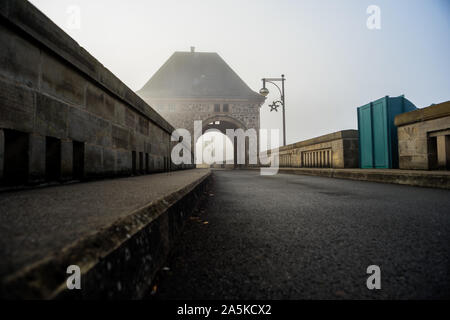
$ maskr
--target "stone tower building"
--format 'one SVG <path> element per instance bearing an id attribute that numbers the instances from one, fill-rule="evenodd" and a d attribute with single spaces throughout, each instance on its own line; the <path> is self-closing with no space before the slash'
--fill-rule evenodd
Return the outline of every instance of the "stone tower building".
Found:
<path id="1" fill-rule="evenodd" d="M 260 108 L 265 99 L 263 96 L 251 90 L 245 83 L 228 65 L 217 53 L 201 52 L 195 52 L 192 47 L 190 52 L 175 52 L 144 86 L 137 94 L 153 107 L 163 117 L 176 128 L 188 129 L 192 137 L 192 147 L 195 148 L 194 133 L 194 120 L 202 120 L 202 133 L 209 129 L 216 129 L 225 134 L 227 129 L 241 129 L 246 130 L 252 128 L 259 134 L 260 122 Z M 235 161 L 236 159 L 236 143 L 233 142 L 235 146 Z"/>

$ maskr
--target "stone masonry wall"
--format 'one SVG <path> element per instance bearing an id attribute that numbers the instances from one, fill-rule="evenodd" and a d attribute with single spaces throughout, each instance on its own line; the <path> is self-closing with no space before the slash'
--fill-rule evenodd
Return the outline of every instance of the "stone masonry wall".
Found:
<path id="1" fill-rule="evenodd" d="M 176 128 L 180 128 L 187 129 L 191 134 L 191 145 L 194 151 L 195 146 L 194 135 L 194 121 L 202 120 L 204 129 L 210 122 L 218 120 L 227 122 L 230 129 L 241 128 L 245 130 L 252 128 L 256 130 L 259 140 L 260 116 L 260 103 L 249 101 L 217 100 L 200 100 L 196 101 L 190 100 L 154 100 L 144 97 L 143 98 L 151 105 L 172 125 Z M 228 111 L 224 111 L 224 105 L 228 105 Z M 219 105 L 219 111 L 214 110 L 216 105 Z"/>
<path id="2" fill-rule="evenodd" d="M 279 148 L 279 167 L 313 167 L 322 168 L 326 167 L 333 168 L 354 168 L 358 167 L 358 130 L 344 130 L 315 138 L 295 143 Z"/>
<path id="3" fill-rule="evenodd" d="M 398 137 L 399 165 L 400 169 L 419 169 L 423 170 L 438 169 L 450 169 L 450 101 L 440 104 L 399 115 L 395 118 L 395 122 L 398 128 Z"/>
<path id="4" fill-rule="evenodd" d="M 259 111 L 260 106 L 258 103 L 254 103 L 243 101 L 236 102 L 224 100 L 216 101 L 161 101 L 146 99 L 168 122 L 176 128 L 183 128 L 193 132 L 194 124 L 195 119 L 204 121 L 203 125 L 207 124 L 205 121 L 213 119 L 218 116 L 226 116 L 234 119 L 241 123 L 244 129 L 254 128 L 255 129 L 259 129 L 260 124 Z M 229 109 L 228 111 L 224 111 L 223 106 L 228 103 Z M 220 105 L 220 111 L 215 111 L 215 105 Z"/>
<path id="5" fill-rule="evenodd" d="M 0 134 L 0 179 L 9 183 L 39 183 L 49 180 L 70 180 L 76 178 L 90 178 L 102 176 L 137 174 L 168 170 L 170 166 L 170 137 L 172 126 L 60 29 L 27 1 L 2 1 L 0 5 Z"/>

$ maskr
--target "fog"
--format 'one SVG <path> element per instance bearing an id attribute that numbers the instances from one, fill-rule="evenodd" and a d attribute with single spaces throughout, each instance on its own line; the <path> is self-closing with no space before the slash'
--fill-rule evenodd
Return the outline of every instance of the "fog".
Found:
<path id="1" fill-rule="evenodd" d="M 357 128 L 356 107 L 387 95 L 396 96 L 403 94 L 419 108 L 449 100 L 450 42 L 448 35 L 450 28 L 450 2 L 445 0 L 415 1 L 408 0 L 368 1 L 361 0 L 347 1 L 324 0 L 298 1 L 218 1 L 208 0 L 176 1 L 46 0 L 32 0 L 34 4 L 133 90 L 138 91 L 174 51 L 189 51 L 190 46 L 196 46 L 196 51 L 217 52 L 253 90 L 260 91 L 262 77 L 277 77 L 286 74 L 286 111 L 287 143 L 293 142 L 344 129 Z M 261 128 L 282 128 L 281 112 L 269 112 L 268 103 L 277 98 L 277 89 L 267 86 L 272 91 L 261 111 Z M 366 11 L 369 5 L 377 5 L 380 9 L 380 29 L 369 30 L 366 23 L 369 16 Z M 79 10 L 79 25 L 70 21 L 74 11 Z"/>

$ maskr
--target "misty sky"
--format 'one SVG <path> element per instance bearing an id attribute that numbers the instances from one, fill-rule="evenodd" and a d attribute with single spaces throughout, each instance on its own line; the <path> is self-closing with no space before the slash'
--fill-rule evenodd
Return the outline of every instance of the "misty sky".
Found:
<path id="1" fill-rule="evenodd" d="M 259 91 L 262 77 L 277 77 L 284 73 L 287 79 L 286 86 L 287 141 L 289 143 L 344 129 L 357 128 L 356 107 L 386 95 L 395 96 L 403 94 L 419 107 L 450 100 L 450 0 L 348 0 L 260 1 L 224 0 L 143 1 L 137 0 L 31 0 L 35 5 L 134 91 L 138 91 L 174 51 L 189 51 L 190 46 L 195 46 L 197 51 L 217 52 L 253 90 Z M 281 112 L 270 113 L 266 103 L 261 110 L 261 128 L 281 128 Z M 370 4 L 381 8 L 381 30 L 369 30 L 365 23 L 369 16 L 365 11 Z M 69 8 L 74 5 L 80 8 L 80 29 L 69 28 Z M 276 88 L 268 86 L 272 93 L 276 93 Z M 270 101 L 278 97 L 269 94 Z"/>

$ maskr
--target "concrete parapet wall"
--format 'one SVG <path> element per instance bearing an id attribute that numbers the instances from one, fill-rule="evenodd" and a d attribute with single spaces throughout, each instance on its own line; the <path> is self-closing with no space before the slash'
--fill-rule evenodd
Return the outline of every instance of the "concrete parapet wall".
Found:
<path id="1" fill-rule="evenodd" d="M 321 168 L 280 168 L 279 173 L 306 175 L 327 177 L 332 178 L 346 179 L 364 181 L 408 185 L 412 186 L 433 188 L 450 189 L 450 176 L 449 172 L 441 171 L 426 171 L 412 170 L 390 169 L 343 169 Z"/>
<path id="2" fill-rule="evenodd" d="M 0 178 L 14 180 L 13 171 L 25 172 L 27 177 L 16 183 L 40 183 L 49 179 L 68 180 L 81 177 L 86 178 L 156 172 L 179 168 L 170 164 L 170 158 L 172 126 L 100 63 L 31 4 L 22 0 L 4 0 L 0 6 L 0 40 L 2 44 L 0 55 Z M 24 158 L 24 162 L 20 163 L 15 159 Z M 49 174 L 50 169 L 56 171 Z M 54 150 L 49 152 L 51 146 Z"/>
<path id="3" fill-rule="evenodd" d="M 401 114 L 395 118 L 395 123 L 398 128 L 398 139 L 399 165 L 400 169 L 415 169 L 420 170 L 443 169 L 450 170 L 450 100 L 443 103 L 414 111 Z"/>
<path id="4" fill-rule="evenodd" d="M 345 130 L 340 131 L 288 145 L 279 148 L 280 167 L 319 167 L 342 168 L 353 168 L 358 167 L 358 130 Z"/>
<path id="5" fill-rule="evenodd" d="M 48 195 L 66 198 L 75 193 L 78 201 L 72 200 L 71 209 L 79 215 L 72 218 L 71 232 L 39 232 L 27 237 L 33 237 L 38 244 L 35 252 L 30 252 L 18 233 L 12 230 L 22 230 L 20 223 L 13 223 L 9 226 L 11 232 L 16 235 L 9 238 L 10 245 L 16 249 L 1 248 L 2 256 L 9 256 L 0 265 L 0 298 L 7 299 L 95 298 L 141 298 L 148 293 L 156 272 L 163 266 L 171 248 L 173 247 L 186 219 L 192 214 L 211 181 L 211 172 L 207 170 L 190 170 L 121 179 L 117 179 L 70 185 L 65 188 L 47 188 L 25 192 L 12 192 L 13 196 L 26 197 L 38 206 L 47 205 L 40 200 Z M 66 271 L 69 265 L 78 265 L 81 271 L 81 290 L 68 290 L 66 283 L 68 275 Z M 113 197 L 115 202 L 120 202 L 122 207 L 103 202 L 95 209 L 86 205 L 94 197 Z M 50 221 L 39 217 L 28 216 L 29 220 L 44 228 L 53 227 L 59 223 L 56 217 Z M 8 208 L 9 212 L 18 215 L 28 215 L 18 207 L 13 205 Z M 126 196 L 122 199 L 124 193 L 123 188 L 127 188 L 134 197 Z M 149 191 L 155 183 L 161 186 L 158 191 Z M 40 207 L 49 215 L 58 211 Z M 96 218 L 87 218 L 92 211 L 97 213 Z M 90 223 L 76 224 L 76 220 Z M 86 193 L 86 187 L 92 191 Z M 52 242 L 45 241 L 50 237 Z"/>

